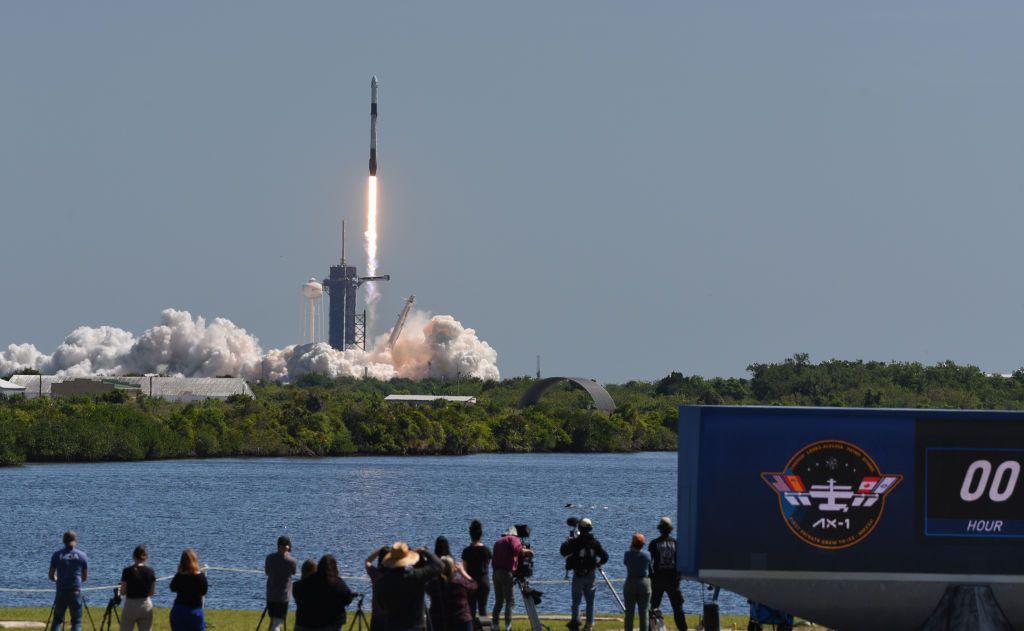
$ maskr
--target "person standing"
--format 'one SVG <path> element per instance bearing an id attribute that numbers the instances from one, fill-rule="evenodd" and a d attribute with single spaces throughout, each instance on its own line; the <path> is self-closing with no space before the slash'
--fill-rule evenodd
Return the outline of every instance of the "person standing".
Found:
<path id="1" fill-rule="evenodd" d="M 470 605 L 472 613 L 484 618 L 487 614 L 487 603 L 490 590 L 489 570 L 492 556 L 491 550 L 482 542 L 483 534 L 481 521 L 473 520 L 470 525 L 469 530 L 471 544 L 463 549 L 461 556 L 466 572 L 474 581 L 477 585 L 476 591 L 471 594 Z"/>
<path id="2" fill-rule="evenodd" d="M 633 631 L 634 610 L 639 616 L 639 631 L 648 631 L 648 617 L 651 598 L 651 556 L 644 550 L 645 536 L 640 533 L 635 533 L 632 538 L 630 548 L 625 552 L 623 561 L 627 571 L 627 576 L 623 586 L 623 592 L 625 608 L 625 631 Z"/>
<path id="3" fill-rule="evenodd" d="M 499 630 L 499 620 L 503 605 L 505 609 L 505 629 L 511 629 L 512 610 L 514 606 L 514 574 L 518 567 L 520 557 L 523 553 L 523 547 L 521 539 L 517 536 L 515 527 L 511 527 L 502 537 L 497 540 L 493 547 L 492 560 L 492 573 L 495 599 L 495 603 L 492 615 L 492 630 Z"/>
<path id="4" fill-rule="evenodd" d="M 82 583 L 88 580 L 88 556 L 77 547 L 77 534 L 69 529 L 62 536 L 63 547 L 52 554 L 48 574 L 49 580 L 56 583 L 56 592 L 53 606 L 51 631 L 60 631 L 65 613 L 70 610 L 72 631 L 81 631 L 82 616 L 84 603 L 81 591 Z"/>
<path id="5" fill-rule="evenodd" d="M 373 622 L 374 629 L 385 631 L 399 631 L 422 630 L 424 626 L 424 596 L 426 583 L 440 576 L 443 565 L 439 558 L 425 547 L 412 551 L 405 542 L 396 542 L 389 548 L 382 549 L 379 553 L 380 562 L 373 583 L 373 603 L 376 616 L 381 618 L 379 622 Z"/>
<path id="6" fill-rule="evenodd" d="M 684 600 L 680 587 L 682 576 L 678 571 L 676 563 L 676 540 L 670 536 L 673 526 L 671 519 L 667 516 L 661 518 L 657 527 L 660 536 L 652 541 L 648 547 L 653 566 L 651 608 L 656 609 L 660 607 L 663 595 L 667 594 L 673 610 L 673 615 L 677 628 L 681 631 L 685 631 L 687 627 L 683 607 Z"/>
<path id="7" fill-rule="evenodd" d="M 566 559 L 566 566 L 573 571 L 572 586 L 572 617 L 568 627 L 572 629 L 579 629 L 579 611 L 581 600 L 586 599 L 586 623 L 584 629 L 589 631 L 593 628 L 594 612 L 594 601 L 596 593 L 596 574 L 610 557 L 592 533 L 593 525 L 589 517 L 579 521 L 579 534 L 568 539 L 561 545 L 560 552 Z"/>
<path id="8" fill-rule="evenodd" d="M 441 559 L 443 567 L 440 577 L 427 584 L 427 592 L 430 597 L 430 605 L 429 612 L 432 631 L 474 631 L 473 611 L 470 601 L 470 595 L 476 588 L 476 583 L 463 567 L 450 556 L 443 556 Z"/>
<path id="9" fill-rule="evenodd" d="M 327 631 L 339 631 L 346 622 L 346 608 L 352 601 L 355 595 L 340 576 L 336 559 L 333 555 L 327 554 L 320 559 L 315 572 L 294 584 L 293 589 L 297 607 L 296 616 L 296 629 Z"/>
<path id="10" fill-rule="evenodd" d="M 148 558 L 146 546 L 140 545 L 133 550 L 133 564 L 122 571 L 120 583 L 120 592 L 125 598 L 120 624 L 120 631 L 132 631 L 137 624 L 138 631 L 150 631 L 153 621 L 153 608 L 151 597 L 155 594 L 156 578 L 154 570 L 146 565 Z"/>
<path id="11" fill-rule="evenodd" d="M 287 536 L 281 535 L 277 541 L 277 551 L 268 555 L 265 560 L 265 573 L 267 577 L 266 588 L 266 610 L 270 620 L 269 631 L 278 631 L 285 623 L 292 593 L 292 581 L 297 568 L 297 561 L 290 553 L 292 548 L 290 540 Z"/>
<path id="12" fill-rule="evenodd" d="M 197 555 L 193 549 L 186 549 L 182 553 L 177 571 L 170 583 L 170 591 L 177 594 L 170 612 L 170 624 L 172 631 L 205 631 L 206 625 L 203 607 L 204 598 L 208 591 L 208 584 L 206 575 L 201 571 Z"/>

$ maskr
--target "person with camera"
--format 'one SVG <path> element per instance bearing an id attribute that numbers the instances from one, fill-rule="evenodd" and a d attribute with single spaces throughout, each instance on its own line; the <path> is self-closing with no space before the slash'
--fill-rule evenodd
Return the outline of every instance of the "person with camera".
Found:
<path id="1" fill-rule="evenodd" d="M 476 591 L 472 593 L 470 603 L 472 611 L 482 617 L 487 616 L 487 604 L 490 588 L 489 570 L 492 556 L 491 550 L 482 542 L 483 534 L 483 528 L 481 522 L 477 520 L 472 520 L 469 529 L 471 544 L 463 549 L 461 556 L 465 570 L 477 585 Z"/>
<path id="2" fill-rule="evenodd" d="M 572 571 L 572 617 L 568 627 L 572 629 L 579 629 L 579 612 L 581 600 L 586 599 L 586 623 L 584 629 L 589 631 L 593 628 L 594 610 L 594 600 L 596 593 L 596 575 L 600 568 L 609 561 L 609 556 L 600 543 L 592 534 L 593 525 L 589 518 L 584 518 L 578 522 L 579 535 L 571 536 L 560 546 L 560 554 L 566 558 L 566 568 Z"/>
<path id="3" fill-rule="evenodd" d="M 148 558 L 148 553 L 145 545 L 138 545 L 133 552 L 133 564 L 123 569 L 118 594 L 125 597 L 120 623 L 120 631 L 132 631 L 137 624 L 138 631 L 150 631 L 153 621 L 153 606 L 151 598 L 155 593 L 156 583 L 156 576 L 154 570 L 146 565 Z M 116 602 L 120 598 L 115 596 L 115 606 Z"/>
<path id="4" fill-rule="evenodd" d="M 291 597 L 293 577 L 297 568 L 297 560 L 290 554 L 292 546 L 289 538 L 283 535 L 278 538 L 276 552 L 270 554 L 265 558 L 266 590 L 266 612 L 270 619 L 269 631 L 278 631 L 285 623 Z"/>
<path id="5" fill-rule="evenodd" d="M 503 605 L 505 609 L 504 617 L 506 630 L 511 628 L 512 610 L 514 604 L 514 576 L 519 568 L 520 561 L 524 554 L 532 552 L 524 548 L 517 529 L 513 526 L 500 537 L 493 546 L 492 559 L 492 574 L 495 598 L 495 603 L 492 615 L 492 630 L 499 630 L 499 621 Z"/>
<path id="6" fill-rule="evenodd" d="M 330 554 L 325 554 L 318 562 L 316 571 L 294 583 L 292 589 L 296 605 L 296 631 L 339 631 L 346 623 L 346 608 L 356 596 L 340 576 L 336 558 Z"/>
<path id="7" fill-rule="evenodd" d="M 52 554 L 48 574 L 48 579 L 56 584 L 56 592 L 53 606 L 51 631 L 60 631 L 65 613 L 70 610 L 72 631 L 81 631 L 84 600 L 81 591 L 82 585 L 88 578 L 88 556 L 77 547 L 77 534 L 69 529 L 62 536 L 63 547 Z"/>
<path id="8" fill-rule="evenodd" d="M 201 571 L 197 555 L 193 549 L 187 549 L 182 552 L 177 571 L 172 579 L 169 587 L 176 595 L 170 614 L 170 624 L 172 631 L 205 631 L 206 627 L 203 605 L 205 596 L 208 591 L 208 584 L 206 575 Z"/>
<path id="9" fill-rule="evenodd" d="M 634 612 L 639 615 L 639 631 L 648 631 L 648 618 L 651 596 L 651 556 L 644 550 L 645 536 L 641 533 L 635 533 L 632 538 L 630 548 L 625 552 L 623 561 L 627 571 L 627 575 L 623 587 L 623 593 L 625 609 L 625 631 L 633 631 Z"/>
<path id="10" fill-rule="evenodd" d="M 427 583 L 427 592 L 430 597 L 429 613 L 432 631 L 474 631 L 473 609 L 471 602 L 471 594 L 477 588 L 477 584 L 461 565 L 449 555 L 440 557 L 443 565 L 440 577 Z"/>
<path id="11" fill-rule="evenodd" d="M 660 536 L 650 542 L 648 547 L 653 567 L 652 582 L 651 609 L 658 609 L 664 595 L 668 595 L 677 629 L 685 631 L 687 627 L 683 607 L 684 600 L 680 587 L 682 576 L 677 570 L 676 559 L 676 540 L 670 536 L 673 526 L 671 519 L 667 516 L 661 518 L 657 527 Z"/>
<path id="12" fill-rule="evenodd" d="M 374 555 L 367 559 L 366 567 L 372 581 L 373 605 L 374 614 L 371 623 L 375 631 L 408 631 L 424 629 L 424 596 L 426 583 L 440 576 L 443 565 L 438 557 L 424 546 L 412 551 L 405 542 L 397 542 L 388 547 L 381 548 L 376 554 L 379 560 L 378 567 L 373 567 L 370 562 Z"/>

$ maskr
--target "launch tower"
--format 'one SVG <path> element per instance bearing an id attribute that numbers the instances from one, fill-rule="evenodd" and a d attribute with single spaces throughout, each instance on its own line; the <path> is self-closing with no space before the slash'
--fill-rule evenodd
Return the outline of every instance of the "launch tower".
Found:
<path id="1" fill-rule="evenodd" d="M 366 315 L 365 310 L 357 314 L 357 289 L 366 282 L 389 281 L 390 275 L 358 277 L 356 266 L 348 266 L 345 257 L 345 222 L 342 221 L 342 253 L 340 264 L 331 266 L 329 276 L 323 282 L 323 287 L 329 295 L 328 334 L 329 345 L 338 350 L 344 350 L 352 348 L 366 349 Z"/>

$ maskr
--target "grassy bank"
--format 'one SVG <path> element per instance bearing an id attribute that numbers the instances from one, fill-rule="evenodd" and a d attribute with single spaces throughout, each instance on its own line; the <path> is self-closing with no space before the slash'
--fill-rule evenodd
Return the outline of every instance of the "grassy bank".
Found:
<path id="1" fill-rule="evenodd" d="M 242 610 L 224 610 L 208 609 L 206 613 L 209 631 L 254 631 L 260 616 L 260 611 Z M 0 608 L 0 620 L 38 621 L 45 622 L 49 613 L 49 609 L 35 608 Z M 722 629 L 746 629 L 747 616 L 726 616 L 721 617 Z M 623 628 L 621 616 L 600 616 L 615 619 L 598 621 L 594 627 L 599 631 L 609 631 Z M 170 631 L 167 609 L 157 609 L 154 618 L 153 631 Z M 562 617 L 556 618 L 543 618 L 543 622 L 555 631 L 565 629 L 566 620 Z M 513 623 L 514 631 L 529 631 L 530 626 L 527 620 L 517 618 Z M 98 629 L 103 612 L 103 607 L 92 609 L 92 614 Z M 688 625 L 692 630 L 698 623 L 698 616 L 688 616 Z M 87 618 L 83 623 L 83 631 L 93 631 Z M 294 610 L 289 617 L 289 629 L 293 621 Z M 261 628 L 266 629 L 266 620 Z M 115 622 L 114 631 L 117 627 Z"/>
<path id="2" fill-rule="evenodd" d="M 523 377 L 496 382 L 395 379 L 387 382 L 307 375 L 288 385 L 272 383 L 254 384 L 255 399 L 239 397 L 224 401 L 174 403 L 143 397 L 126 401 L 120 393 L 94 399 L 0 399 L 0 465 L 39 461 L 104 461 L 237 456 L 330 456 L 360 454 L 465 454 L 485 452 L 613 452 L 675 449 L 677 409 L 680 403 L 994 409 L 1024 409 L 1024 369 L 1007 376 L 987 375 L 976 367 L 945 362 L 934 365 L 831 360 L 814 365 L 805 354 L 781 362 L 748 366 L 750 378 L 708 378 L 673 373 L 655 382 L 637 381 L 606 386 L 618 406 L 610 416 L 591 410 L 589 396 L 577 386 L 556 386 L 535 406 L 521 411 L 514 405 L 535 379 Z M 386 403 L 383 397 L 392 394 L 472 395 L 479 401 L 474 407 L 443 403 L 421 406 Z"/>

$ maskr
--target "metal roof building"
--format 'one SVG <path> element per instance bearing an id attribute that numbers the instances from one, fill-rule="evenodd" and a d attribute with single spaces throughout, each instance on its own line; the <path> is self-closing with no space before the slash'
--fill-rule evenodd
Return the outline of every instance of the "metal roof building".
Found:
<path id="1" fill-rule="evenodd" d="M 179 401 L 183 402 L 210 399 L 224 400 L 233 395 L 243 395 L 254 399 L 254 394 L 244 379 L 238 378 L 211 378 L 146 376 L 140 377 L 119 377 L 117 381 L 131 384 L 139 387 L 141 394 L 170 401 Z M 13 375 L 10 380 L 15 384 L 24 387 L 24 392 L 27 397 L 51 396 L 52 383 L 59 383 L 72 380 L 76 378 L 50 375 Z"/>
<path id="2" fill-rule="evenodd" d="M 395 403 L 422 404 L 428 404 L 438 400 L 465 405 L 474 405 L 476 402 L 476 398 L 472 396 L 432 395 L 391 394 L 385 397 L 384 401 Z"/>
<path id="3" fill-rule="evenodd" d="M 24 394 L 25 388 L 12 382 L 0 379 L 0 396 L 11 396 L 17 394 Z"/>

